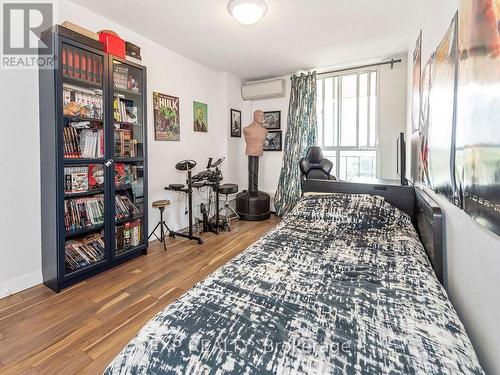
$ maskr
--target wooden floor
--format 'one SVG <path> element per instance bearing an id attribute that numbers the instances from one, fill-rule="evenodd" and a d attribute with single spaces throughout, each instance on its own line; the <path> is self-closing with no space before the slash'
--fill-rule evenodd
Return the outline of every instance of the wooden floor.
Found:
<path id="1" fill-rule="evenodd" d="M 206 235 L 203 246 L 184 239 L 169 239 L 166 253 L 158 242 L 152 243 L 147 256 L 136 259 L 65 290 L 58 294 L 41 285 L 0 300 L 0 374 L 71 374 L 76 373 L 99 374 L 148 320 L 206 276 L 242 251 L 278 223 L 279 219 L 273 216 L 268 220 L 260 222 L 235 222 L 231 231 L 217 235 Z"/>

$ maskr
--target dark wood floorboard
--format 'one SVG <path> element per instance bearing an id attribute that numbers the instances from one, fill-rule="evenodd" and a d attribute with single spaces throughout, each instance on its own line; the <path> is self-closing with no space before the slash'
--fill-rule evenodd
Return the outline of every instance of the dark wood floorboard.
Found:
<path id="1" fill-rule="evenodd" d="M 205 241 L 203 245 L 180 238 L 168 239 L 166 253 L 159 242 L 151 242 L 148 254 L 66 289 L 58 294 L 42 285 L 37 286 L 0 300 L 0 374 L 97 374 L 102 372 L 109 363 L 141 328 L 156 314 L 187 291 L 196 283 L 240 253 L 278 223 L 280 218 L 273 216 L 268 220 L 260 222 L 234 222 L 232 232 L 204 235 Z"/>

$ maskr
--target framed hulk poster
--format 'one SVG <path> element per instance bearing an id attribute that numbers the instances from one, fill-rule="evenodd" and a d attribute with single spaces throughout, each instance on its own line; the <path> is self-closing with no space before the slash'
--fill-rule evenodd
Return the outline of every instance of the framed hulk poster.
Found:
<path id="1" fill-rule="evenodd" d="M 159 93 L 153 91 L 153 105 L 154 119 L 155 141 L 180 141 L 180 125 L 179 102 L 179 98 L 172 96 Z"/>

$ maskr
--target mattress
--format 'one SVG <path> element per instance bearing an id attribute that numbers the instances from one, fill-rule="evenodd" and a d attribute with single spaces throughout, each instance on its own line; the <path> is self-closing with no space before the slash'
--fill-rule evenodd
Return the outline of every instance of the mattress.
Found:
<path id="1" fill-rule="evenodd" d="M 409 217 L 379 196 L 338 194 L 313 195 L 305 196 L 280 224 L 238 256 L 205 279 L 154 317 L 121 352 L 105 370 L 106 374 L 337 374 L 351 373 L 385 374 L 483 374 L 470 341 L 445 291 L 438 281 Z"/>

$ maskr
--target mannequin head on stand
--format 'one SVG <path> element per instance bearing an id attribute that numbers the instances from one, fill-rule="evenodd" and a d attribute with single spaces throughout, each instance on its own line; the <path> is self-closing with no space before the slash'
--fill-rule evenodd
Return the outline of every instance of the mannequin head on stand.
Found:
<path id="1" fill-rule="evenodd" d="M 264 112 L 261 110 L 255 110 L 253 116 L 254 121 L 253 124 L 259 124 L 262 126 L 264 122 Z"/>

